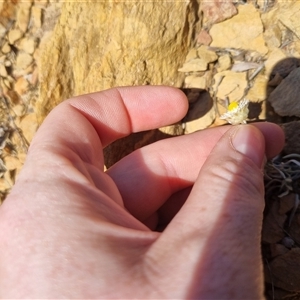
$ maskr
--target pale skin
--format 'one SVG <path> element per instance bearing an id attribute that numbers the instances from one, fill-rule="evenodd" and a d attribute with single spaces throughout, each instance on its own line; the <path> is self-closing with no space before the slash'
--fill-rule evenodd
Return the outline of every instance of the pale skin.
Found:
<path id="1" fill-rule="evenodd" d="M 145 147 L 129 155 L 105 172 L 102 148 L 114 141 L 131 133 L 171 124 L 183 118 L 187 111 L 188 103 L 183 93 L 173 87 L 141 87 L 119 88 L 73 98 L 64 102 L 52 111 L 40 128 L 31 145 L 25 165 L 11 193 L 0 208 L 0 298 L 34 298 L 164 299 L 263 299 L 263 281 L 260 236 L 264 206 L 263 165 L 265 158 L 274 156 L 280 152 L 284 142 L 284 136 L 278 125 L 267 123 L 257 123 L 252 125 L 226 126 L 200 131 L 192 134 L 161 141 Z M 159 233 L 157 227 L 166 228 Z"/>

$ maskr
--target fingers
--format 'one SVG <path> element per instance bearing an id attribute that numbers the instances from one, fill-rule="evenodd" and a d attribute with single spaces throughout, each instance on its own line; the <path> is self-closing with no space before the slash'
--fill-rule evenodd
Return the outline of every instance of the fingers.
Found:
<path id="1" fill-rule="evenodd" d="M 123 159 L 106 172 L 114 179 L 123 198 L 125 207 L 137 218 L 142 221 L 151 217 L 165 202 L 170 196 L 180 190 L 192 185 L 195 182 L 201 168 L 213 148 L 219 140 L 233 126 L 224 126 L 196 132 L 192 134 L 161 141 L 138 150 Z M 277 125 L 270 123 L 256 123 L 252 124 L 262 132 L 266 147 L 266 154 L 269 158 L 279 153 L 283 147 L 284 137 L 282 130 Z M 256 147 L 263 146 L 258 139 Z"/>
<path id="2" fill-rule="evenodd" d="M 167 270 L 172 268 L 173 272 L 183 272 L 190 269 L 197 279 L 190 287 L 189 298 L 236 299 L 259 299 L 263 296 L 262 269 L 260 250 L 260 236 L 264 204 L 264 191 L 262 165 L 265 153 L 265 146 L 273 140 L 268 140 L 257 127 L 249 125 L 243 125 L 237 127 L 233 127 L 225 133 L 216 145 L 202 167 L 196 182 L 187 201 L 162 234 L 161 238 L 151 250 L 149 255 L 160 261 L 161 268 Z M 168 252 L 161 255 L 158 249 L 162 249 L 170 247 Z M 235 287 L 232 291 L 232 280 Z M 175 253 L 172 249 L 176 249 Z"/>
<path id="3" fill-rule="evenodd" d="M 97 165 L 101 156 L 101 149 L 110 143 L 133 132 L 141 131 L 155 128 L 173 123 L 183 118 L 187 110 L 188 103 L 184 94 L 179 90 L 171 87 L 155 86 L 142 86 L 140 87 L 128 87 L 116 88 L 91 94 L 75 97 L 62 103 L 52 111 L 41 126 L 32 143 L 31 148 L 31 153 L 35 149 L 41 150 L 41 148 L 60 149 L 62 155 L 69 155 L 68 150 L 72 151 L 79 155 L 83 160 L 91 163 Z"/>

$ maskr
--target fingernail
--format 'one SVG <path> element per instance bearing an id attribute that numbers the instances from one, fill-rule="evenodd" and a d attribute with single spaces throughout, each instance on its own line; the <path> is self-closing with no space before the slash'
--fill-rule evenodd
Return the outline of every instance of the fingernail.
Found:
<path id="1" fill-rule="evenodd" d="M 248 125 L 239 125 L 241 126 L 236 126 L 237 128 L 232 137 L 232 144 L 235 150 L 243 154 L 249 158 L 261 169 L 263 163 L 264 157 L 264 140 L 261 133 L 253 127 Z"/>

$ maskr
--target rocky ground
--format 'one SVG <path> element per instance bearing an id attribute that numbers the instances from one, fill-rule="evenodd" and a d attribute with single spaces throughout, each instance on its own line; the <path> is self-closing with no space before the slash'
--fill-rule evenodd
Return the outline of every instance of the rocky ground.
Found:
<path id="1" fill-rule="evenodd" d="M 300 72 L 300 30 L 298 24 L 300 16 L 300 2 L 252 1 L 235 3 L 229 0 L 220 2 L 216 1 L 203 2 L 201 9 L 203 18 L 201 29 L 197 33 L 193 48 L 188 53 L 185 62 L 178 71 L 185 76 L 182 87 L 190 100 L 190 111 L 183 121 L 179 131 L 186 134 L 209 127 L 224 125 L 226 121 L 219 118 L 227 109 L 228 103 L 246 98 L 250 101 L 249 108 L 248 122 L 268 120 L 282 125 L 287 135 L 285 147 L 281 157 L 269 163 L 266 168 L 266 206 L 262 238 L 262 245 L 265 268 L 266 294 L 269 299 L 300 299 L 300 216 L 298 208 L 299 200 L 298 194 L 300 173 L 300 148 L 298 144 L 300 133 L 300 107 L 298 103 Z M 60 13 L 60 2 L 32 1 L 6 2 L 0 3 L 0 175 L 0 194 L 2 202 L 11 188 L 24 162 L 29 144 L 38 127 L 36 102 L 39 95 L 39 70 L 40 42 L 52 31 Z M 293 156 L 284 158 L 285 154 Z"/>

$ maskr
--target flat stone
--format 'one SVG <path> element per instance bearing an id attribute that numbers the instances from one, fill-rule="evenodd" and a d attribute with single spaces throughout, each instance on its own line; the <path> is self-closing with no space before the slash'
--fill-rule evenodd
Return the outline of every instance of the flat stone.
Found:
<path id="1" fill-rule="evenodd" d="M 282 49 L 274 48 L 268 55 L 268 57 L 265 63 L 265 74 L 266 76 L 270 76 L 273 71 L 274 67 L 281 61 L 287 58 L 287 56 Z"/>
<path id="2" fill-rule="evenodd" d="M 270 74 L 269 79 L 270 79 L 268 85 L 271 86 L 278 86 L 284 78 L 285 78 L 294 70 L 300 66 L 300 60 L 294 57 L 289 57 L 279 61 L 273 68 Z"/>
<path id="3" fill-rule="evenodd" d="M 19 69 L 25 69 L 32 64 L 33 60 L 33 57 L 29 54 L 24 52 L 20 52 L 17 56 L 16 63 L 16 68 Z"/>
<path id="4" fill-rule="evenodd" d="M 204 19 L 204 23 L 212 24 L 215 23 L 220 22 L 232 17 L 233 15 L 237 14 L 237 10 L 235 6 L 234 5 L 232 0 L 212 0 L 210 1 L 202 1 L 201 4 L 201 10 L 203 11 Z"/>
<path id="5" fill-rule="evenodd" d="M 1 52 L 4 54 L 6 54 L 10 52 L 11 50 L 11 48 L 8 42 L 6 41 L 3 45 L 1 49 Z"/>
<path id="6" fill-rule="evenodd" d="M 23 50 L 25 52 L 29 54 L 33 54 L 35 50 L 35 44 L 36 44 L 34 39 L 30 38 L 24 38 L 19 41 L 17 46 L 19 50 Z"/>
<path id="7" fill-rule="evenodd" d="M 12 62 L 9 60 L 5 60 L 4 62 L 4 66 L 7 67 L 11 67 L 12 66 Z"/>
<path id="8" fill-rule="evenodd" d="M 17 12 L 17 17 L 16 24 L 19 29 L 24 33 L 26 32 L 28 27 L 30 16 L 30 8 L 24 1 L 24 3 L 21 3 L 21 8 L 20 6 Z M 26 5 L 24 6 L 23 4 L 24 4 Z"/>
<path id="9" fill-rule="evenodd" d="M 212 40 L 211 36 L 209 34 L 206 30 L 202 29 L 198 35 L 197 36 L 196 40 L 198 45 L 205 45 L 207 46 L 211 44 Z"/>
<path id="10" fill-rule="evenodd" d="M 7 77 L 8 74 L 6 69 L 4 65 L 2 64 L 0 64 L 0 76 L 3 77 Z"/>
<path id="11" fill-rule="evenodd" d="M 264 38 L 268 47 L 268 48 L 272 49 L 273 48 L 279 48 L 281 44 L 282 35 L 281 30 L 278 24 L 278 22 L 267 27 L 264 33 Z"/>
<path id="12" fill-rule="evenodd" d="M 15 84 L 14 88 L 17 93 L 21 96 L 25 94 L 28 90 L 29 86 L 29 82 L 22 76 L 19 78 L 18 78 Z"/>
<path id="13" fill-rule="evenodd" d="M 300 38 L 300 30 L 299 26 L 300 14 L 300 3 L 299 1 L 295 1 L 295 2 L 286 3 L 288 4 L 280 10 L 280 14 L 278 13 L 279 20 L 290 30 L 296 35 L 299 40 Z"/>
<path id="14" fill-rule="evenodd" d="M 9 190 L 12 186 L 5 178 L 0 178 L 0 190 L 3 191 Z"/>
<path id="15" fill-rule="evenodd" d="M 262 54 L 266 54 L 269 51 L 265 44 L 263 36 L 263 31 L 264 29 L 261 20 L 259 11 L 251 4 L 246 4 L 238 6 L 238 14 L 230 19 L 217 24 L 213 25 L 209 33 L 211 34 L 212 40 L 211 47 L 231 48 L 244 49 L 256 51 Z"/>
<path id="16" fill-rule="evenodd" d="M 208 127 L 212 124 L 216 117 L 215 109 L 213 103 L 212 99 L 208 92 L 204 91 L 205 92 L 200 92 L 199 96 L 197 100 L 190 103 L 189 111 L 184 119 L 185 125 L 185 132 L 186 134 L 194 132 Z"/>
<path id="17" fill-rule="evenodd" d="M 287 77 L 283 79 L 279 85 L 273 90 L 268 99 L 277 114 L 281 116 L 295 116 L 300 117 L 300 100 L 299 102 L 300 87 L 299 83 L 300 79 L 300 68 L 298 67 L 291 72 Z"/>
<path id="18" fill-rule="evenodd" d="M 23 32 L 19 29 L 12 29 L 14 30 L 10 30 L 8 34 L 8 40 L 10 44 L 13 44 L 23 36 Z"/>
<path id="19" fill-rule="evenodd" d="M 268 78 L 264 75 L 263 75 L 260 74 L 255 77 L 253 85 L 249 90 L 246 96 L 246 97 L 248 100 L 256 102 L 257 101 L 262 101 L 266 99 L 267 98 L 267 94 Z"/>
<path id="20" fill-rule="evenodd" d="M 183 64 L 183 67 L 179 68 L 178 71 L 181 72 L 186 72 L 184 73 L 192 72 L 203 71 L 207 70 L 207 62 L 200 58 L 194 58 L 196 59 L 191 59 L 191 60 Z"/>
<path id="21" fill-rule="evenodd" d="M 3 26 L 0 22 L 0 39 L 4 38 L 7 30 L 5 26 Z"/>
<path id="22" fill-rule="evenodd" d="M 37 6 L 33 6 L 31 9 L 31 17 L 33 21 L 33 26 L 36 28 L 41 28 L 42 26 L 42 10 L 41 8 Z"/>
<path id="23" fill-rule="evenodd" d="M 46 8 L 48 4 L 48 0 L 34 0 L 34 5 L 37 7 L 42 8 Z"/>
<path id="24" fill-rule="evenodd" d="M 213 88 L 216 93 L 216 96 L 221 99 L 225 99 L 228 97 L 230 102 L 240 100 L 243 96 L 246 88 L 248 84 L 247 79 L 247 74 L 242 72 L 223 71 L 218 73 L 214 76 L 214 82 Z"/>
<path id="25" fill-rule="evenodd" d="M 20 98 L 18 94 L 13 90 L 9 88 L 5 93 L 5 96 L 9 99 L 11 103 L 15 105 L 15 104 L 19 104 L 20 100 Z"/>
<path id="26" fill-rule="evenodd" d="M 204 61 L 208 64 L 209 63 L 214 62 L 218 59 L 218 55 L 213 51 L 209 50 L 208 47 L 203 45 L 204 46 L 200 46 L 197 50 L 198 57 Z"/>
<path id="27" fill-rule="evenodd" d="M 18 5 L 16 5 L 17 1 L 6 0 L 2 1 L 4 0 L 0 1 L 0 16 L 1 24 L 5 27 L 9 28 L 13 22 L 15 22 L 17 10 L 18 10 Z"/>
<path id="28" fill-rule="evenodd" d="M 31 142 L 37 130 L 38 126 L 37 117 L 35 113 L 30 113 L 25 116 L 22 119 L 19 125 L 20 130 L 21 129 L 24 136 L 29 143 Z"/>
<path id="29" fill-rule="evenodd" d="M 232 64 L 230 55 L 228 54 L 223 54 L 225 55 L 221 55 L 218 59 L 217 71 L 220 72 L 227 70 L 231 67 Z"/>
<path id="30" fill-rule="evenodd" d="M 188 53 L 186 57 L 186 58 L 185 62 L 187 62 L 194 59 L 198 58 L 197 51 L 195 48 L 192 48 Z"/>
<path id="31" fill-rule="evenodd" d="M 7 169 L 11 171 L 13 170 L 20 169 L 21 169 L 23 165 L 17 157 L 13 156 L 8 155 L 10 156 L 5 156 L 4 159 L 4 163 Z"/>
<path id="32" fill-rule="evenodd" d="M 190 75 L 192 76 L 187 76 L 185 80 L 185 86 L 188 88 L 193 88 L 206 89 L 207 87 L 207 82 L 205 77 L 203 76 L 198 76 Z"/>
<path id="33" fill-rule="evenodd" d="M 23 117 L 25 115 L 26 111 L 25 107 L 23 103 L 18 103 L 20 104 L 15 105 L 11 108 L 15 114 L 15 115 L 19 117 Z"/>

